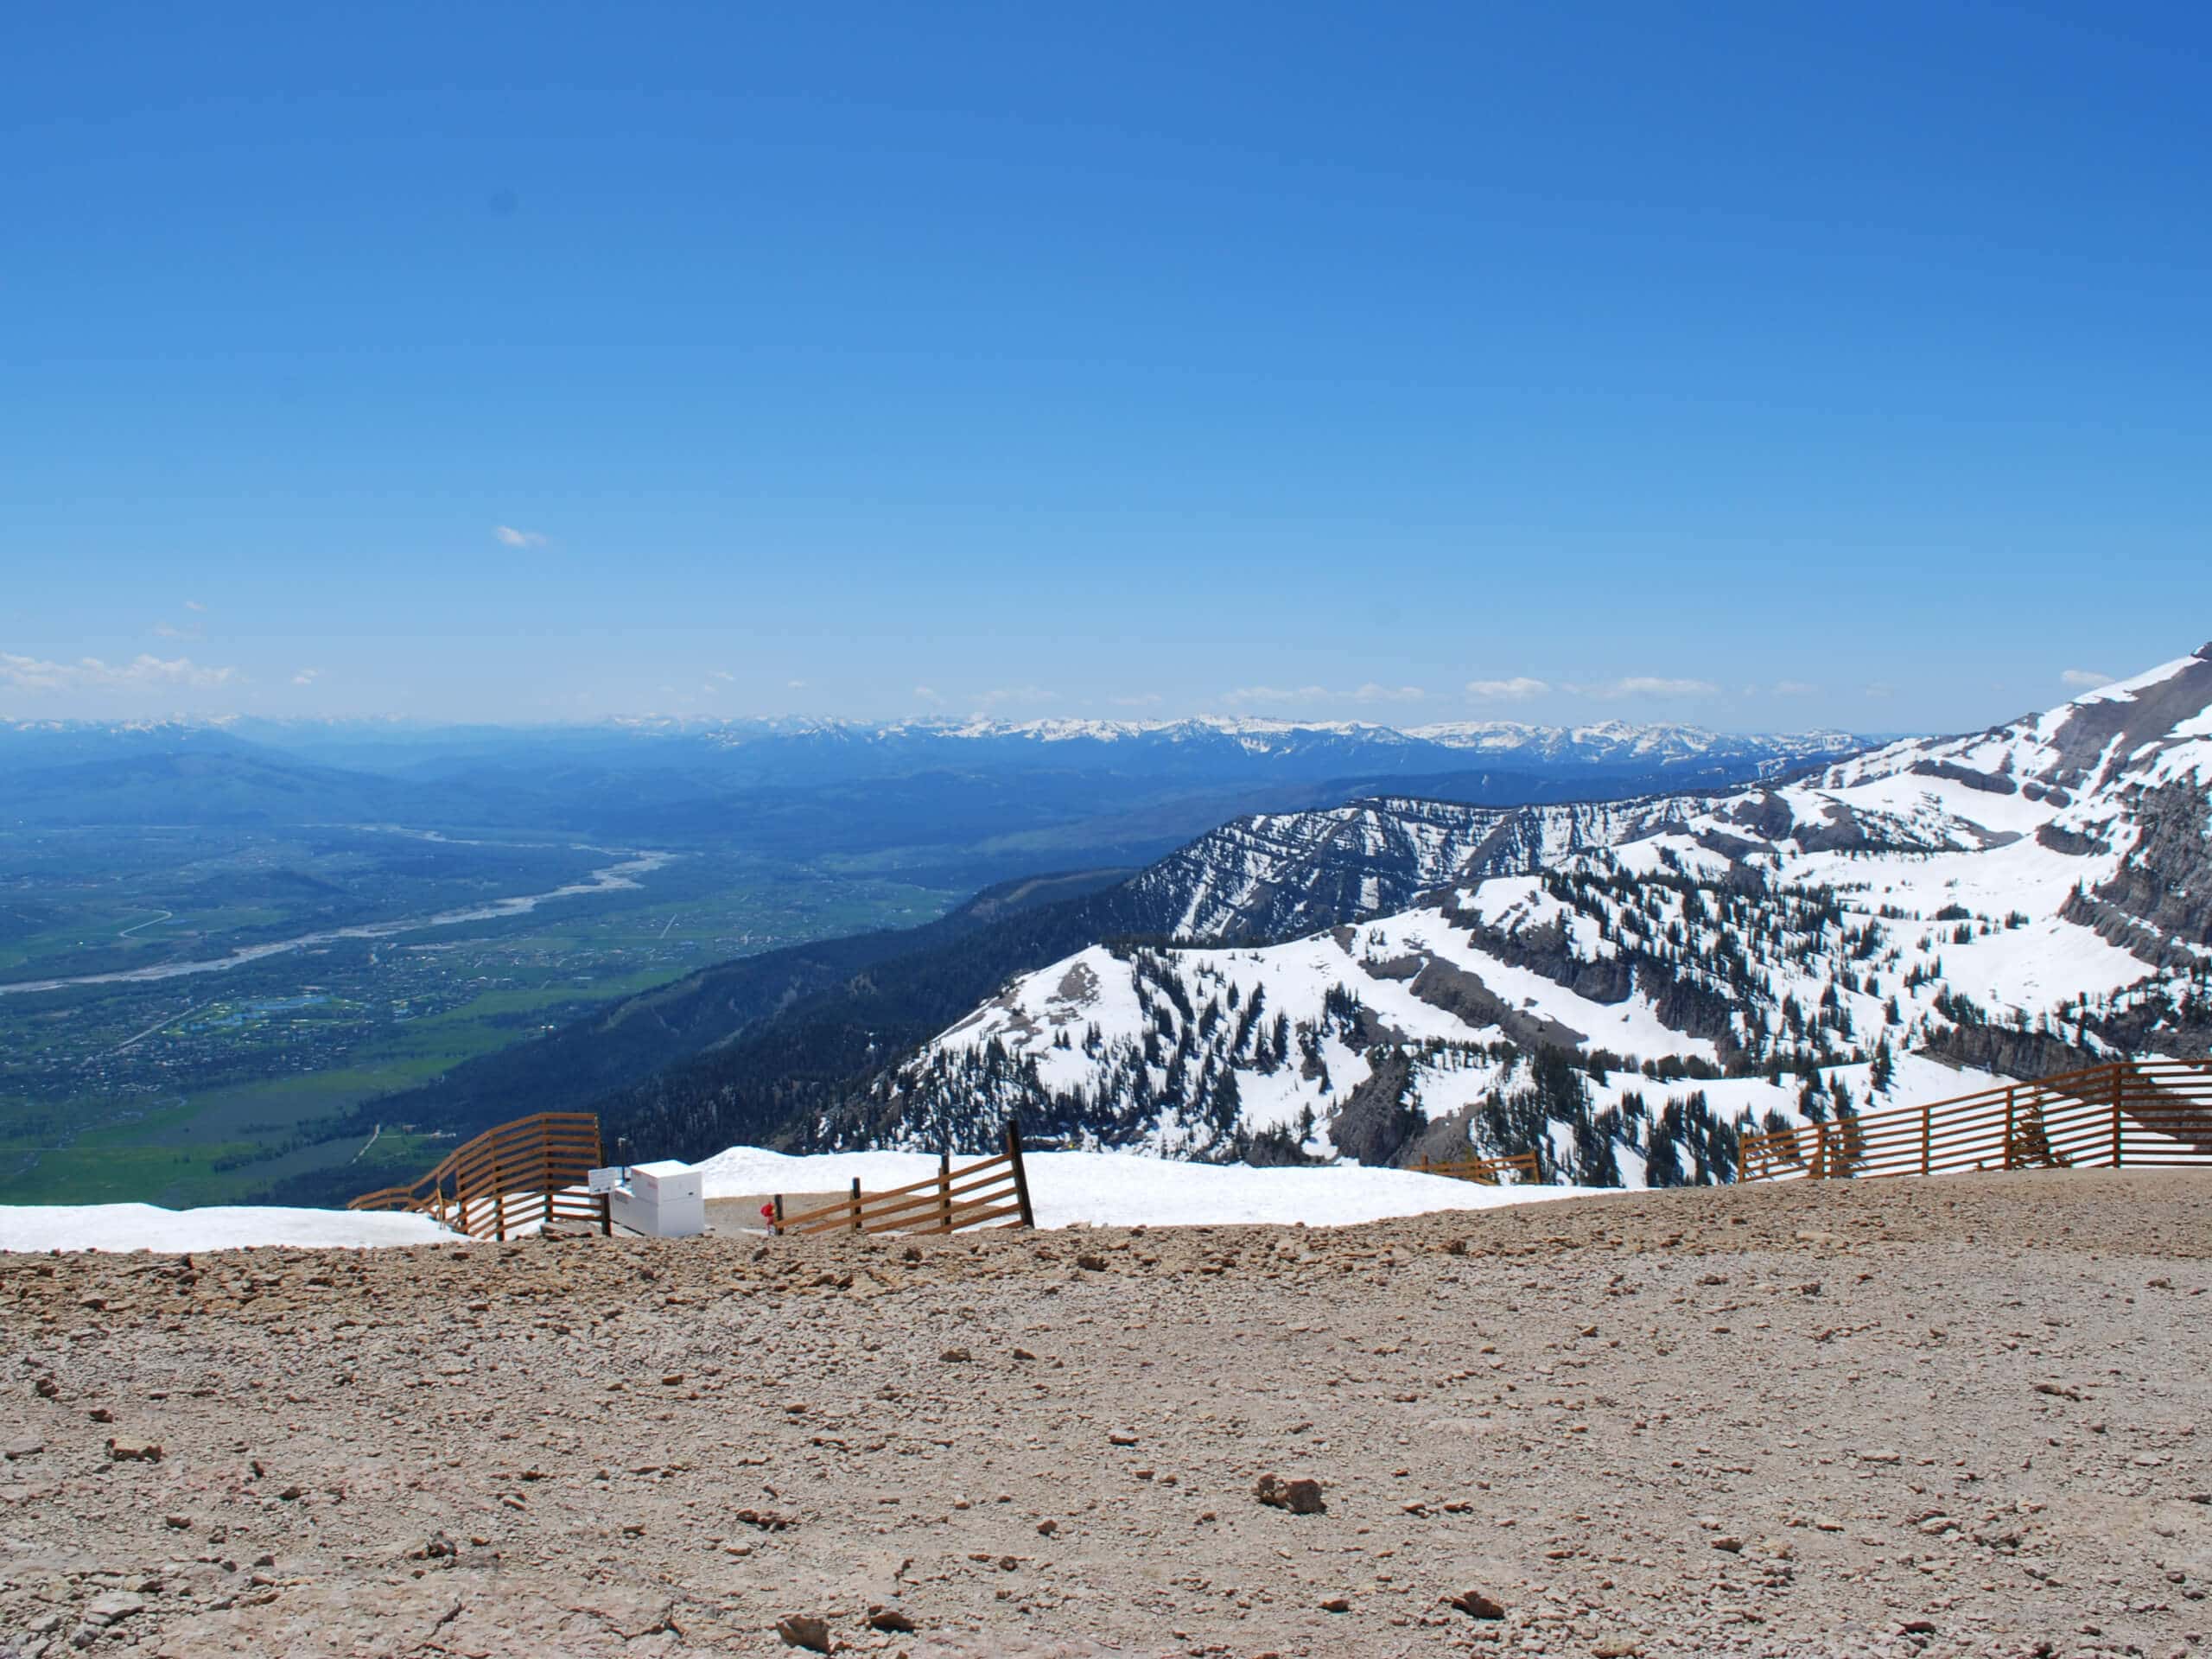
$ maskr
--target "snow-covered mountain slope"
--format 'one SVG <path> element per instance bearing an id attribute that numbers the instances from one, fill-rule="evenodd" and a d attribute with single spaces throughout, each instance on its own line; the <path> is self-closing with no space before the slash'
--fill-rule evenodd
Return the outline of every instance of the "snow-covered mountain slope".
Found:
<path id="1" fill-rule="evenodd" d="M 1282 937 L 1333 922 L 1392 911 L 1445 884 L 1545 868 L 1584 847 L 1610 845 L 1687 819 L 1697 803 L 1669 798 L 1630 802 L 1500 808 L 1382 797 L 1323 810 L 1254 816 L 1224 826 L 1141 873 L 1129 885 L 1150 911 L 1171 920 L 1167 931 L 1179 939 L 1219 941 Z"/>
<path id="2" fill-rule="evenodd" d="M 854 1127 L 879 1139 L 925 1146 L 1013 1109 L 1041 1131 L 1180 1155 L 1353 1155 L 1370 1161 L 1545 1147 L 1566 1175 L 1592 1185 L 1725 1175 L 1737 1126 L 1922 1101 L 2117 1052 L 2205 1055 L 2212 1037 L 2212 650 L 2203 651 L 2049 712 L 1967 737 L 1897 743 L 1787 785 L 1606 805 L 1489 810 L 1387 800 L 1230 824 L 1138 878 L 1153 913 L 1176 916 L 1179 948 L 1094 947 L 1019 980 L 876 1083 Z M 1339 925 L 1270 944 L 1316 914 Z"/>

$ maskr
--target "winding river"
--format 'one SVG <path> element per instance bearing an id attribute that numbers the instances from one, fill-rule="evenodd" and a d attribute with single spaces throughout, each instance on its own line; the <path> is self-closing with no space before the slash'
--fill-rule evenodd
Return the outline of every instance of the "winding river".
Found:
<path id="1" fill-rule="evenodd" d="M 220 957 L 158 964 L 137 969 L 44 980 L 0 983 L 0 995 L 45 992 L 79 987 L 156 982 L 189 976 L 226 971 L 264 958 L 339 941 L 385 938 L 423 930 L 497 919 L 529 912 L 545 901 L 638 887 L 639 878 L 673 861 L 677 854 L 646 850 L 624 861 L 591 872 L 588 879 L 537 894 L 514 896 L 470 907 L 440 912 L 428 917 L 352 925 L 241 948 Z"/>

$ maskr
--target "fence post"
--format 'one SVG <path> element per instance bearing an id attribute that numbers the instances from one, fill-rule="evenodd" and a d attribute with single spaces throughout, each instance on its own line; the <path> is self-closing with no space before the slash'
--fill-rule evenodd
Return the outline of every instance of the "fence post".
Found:
<path id="1" fill-rule="evenodd" d="M 550 1226 L 555 1217 L 555 1200 L 550 1133 L 542 1116 L 539 1122 L 543 1205 L 542 1226 Z"/>
<path id="2" fill-rule="evenodd" d="M 495 1240 L 505 1242 L 505 1188 L 503 1164 L 500 1158 L 499 1146 L 495 1141 L 492 1166 L 494 1231 Z"/>
<path id="3" fill-rule="evenodd" d="M 612 1236 L 611 1194 L 601 1193 L 595 1198 L 600 1234 L 603 1236 Z M 605 1167 L 604 1142 L 596 1115 L 592 1117 L 592 1168 Z"/>
<path id="4" fill-rule="evenodd" d="M 950 1197 L 950 1171 L 949 1147 L 941 1149 L 938 1179 L 939 1199 L 938 1205 L 940 1224 L 940 1230 L 949 1234 L 952 1230 Z"/>
<path id="5" fill-rule="evenodd" d="M 2115 1168 L 2122 1166 L 2122 1113 L 2126 1069 L 2124 1062 L 2114 1062 L 2113 1066 L 2111 1141 L 2111 1164 Z"/>
<path id="6" fill-rule="evenodd" d="M 2001 1168 L 2010 1170 L 2017 1167 L 2016 1160 L 2017 1133 L 2016 1122 L 2016 1088 L 2007 1087 L 2005 1093 L 2005 1134 Z"/>
<path id="7" fill-rule="evenodd" d="M 1033 1230 L 1035 1224 L 1030 1194 L 1027 1180 L 1018 1118 L 1009 1118 L 1006 1130 L 1006 1146 L 1014 1173 L 1021 1226 Z"/>
<path id="8" fill-rule="evenodd" d="M 1932 1148 L 1932 1103 L 1924 1103 L 1923 1110 L 1923 1144 L 1921 1161 L 1921 1173 L 1923 1176 L 1930 1173 Z"/>
<path id="9" fill-rule="evenodd" d="M 852 1231 L 860 1232 L 862 1229 L 861 1214 L 861 1195 L 860 1178 L 855 1177 L 851 1182 L 849 1203 L 849 1211 Z"/>
<path id="10" fill-rule="evenodd" d="M 774 1213 L 772 1231 L 775 1236 L 781 1236 L 785 1212 L 783 1195 L 779 1193 L 774 1196 Z"/>

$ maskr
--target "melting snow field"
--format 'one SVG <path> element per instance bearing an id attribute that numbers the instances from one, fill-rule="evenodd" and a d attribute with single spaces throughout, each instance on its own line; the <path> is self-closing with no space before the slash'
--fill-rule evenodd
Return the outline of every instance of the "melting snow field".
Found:
<path id="1" fill-rule="evenodd" d="M 264 1207 L 213 1207 L 175 1211 L 139 1203 L 78 1206 L 0 1206 L 0 1252 L 80 1250 L 181 1252 L 275 1246 L 346 1248 L 425 1244 L 453 1240 L 454 1236 L 428 1217 L 406 1214 Z"/>
<path id="2" fill-rule="evenodd" d="M 1179 1162 L 1122 1153 L 1040 1152 L 1026 1154 L 1026 1167 L 1039 1227 L 1255 1224 L 1341 1225 L 1452 1209 L 1475 1209 L 1591 1194 L 1595 1189 L 1554 1185 L 1492 1187 L 1412 1172 L 1351 1166 L 1270 1169 Z M 820 1193 L 844 1189 L 857 1177 L 865 1192 L 900 1186 L 934 1176 L 938 1160 L 927 1154 L 881 1152 L 793 1157 L 757 1148 L 738 1147 L 703 1163 L 703 1192 L 708 1199 L 781 1192 Z"/>
<path id="3" fill-rule="evenodd" d="M 1033 1153 L 1026 1160 L 1039 1227 L 1252 1224 L 1338 1225 L 1453 1209 L 1478 1209 L 1586 1194 L 1592 1190 L 1556 1185 L 1495 1188 L 1409 1172 L 1351 1166 L 1284 1169 L 1182 1164 L 1126 1154 Z M 0 1252 L 79 1250 L 187 1252 L 269 1246 L 359 1248 L 458 1242 L 432 1219 L 413 1215 L 295 1209 L 236 1207 L 174 1211 L 137 1204 L 81 1206 L 0 1206 Z M 902 1185 L 935 1175 L 937 1159 L 922 1154 L 861 1153 L 793 1157 L 757 1148 L 737 1147 L 703 1163 L 703 1193 L 709 1198 L 777 1192 L 814 1193 L 844 1190 L 856 1176 L 869 1192 Z"/>

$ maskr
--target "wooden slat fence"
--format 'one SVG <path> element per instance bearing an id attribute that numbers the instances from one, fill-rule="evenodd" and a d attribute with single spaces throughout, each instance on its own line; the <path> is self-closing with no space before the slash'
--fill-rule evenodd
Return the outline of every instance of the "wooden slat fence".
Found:
<path id="1" fill-rule="evenodd" d="M 1509 1173 L 1517 1177 L 1516 1184 L 1536 1184 L 1543 1179 L 1540 1154 L 1534 1149 L 1522 1154 L 1484 1159 L 1473 1159 L 1435 1162 L 1425 1156 L 1418 1166 L 1419 1173 L 1467 1180 L 1484 1185 L 1499 1185 Z"/>
<path id="2" fill-rule="evenodd" d="M 356 1211 L 402 1211 L 433 1215 L 443 1224 L 473 1237 L 504 1240 L 511 1230 L 533 1221 L 581 1220 L 610 1232 L 607 1198 L 583 1191 L 589 1170 L 601 1166 L 601 1143 L 597 1117 L 591 1114 L 543 1114 L 495 1127 L 456 1148 L 421 1180 L 361 1195 L 347 1206 Z"/>
<path id="3" fill-rule="evenodd" d="M 936 1177 L 886 1192 L 864 1194 L 856 1179 L 846 1199 L 786 1216 L 781 1194 L 774 1198 L 775 1232 L 791 1236 L 845 1232 L 861 1234 L 940 1234 L 992 1225 L 1034 1227 L 1018 1125 L 1008 1124 L 1001 1153 L 956 1168 L 944 1154 Z"/>
<path id="4" fill-rule="evenodd" d="M 1746 1131 L 1739 1137 L 1741 1180 L 1859 1178 L 2035 1167 L 2212 1166 L 2212 1062 L 2158 1059 L 2116 1062 L 1917 1106 L 1768 1131 Z"/>

